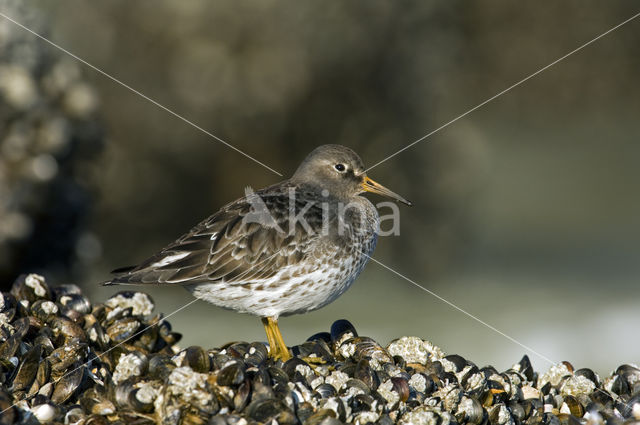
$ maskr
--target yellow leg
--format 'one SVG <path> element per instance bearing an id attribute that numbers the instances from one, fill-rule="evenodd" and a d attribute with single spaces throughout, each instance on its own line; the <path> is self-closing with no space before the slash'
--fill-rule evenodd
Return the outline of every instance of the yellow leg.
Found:
<path id="1" fill-rule="evenodd" d="M 274 336 L 268 318 L 261 318 L 268 339 L 269 349 L 272 354 L 276 345 Z"/>
<path id="2" fill-rule="evenodd" d="M 281 359 L 286 362 L 291 356 L 279 329 L 277 319 L 269 317 L 267 318 L 262 318 L 262 322 L 265 328 L 270 348 L 270 356 L 275 359 Z"/>

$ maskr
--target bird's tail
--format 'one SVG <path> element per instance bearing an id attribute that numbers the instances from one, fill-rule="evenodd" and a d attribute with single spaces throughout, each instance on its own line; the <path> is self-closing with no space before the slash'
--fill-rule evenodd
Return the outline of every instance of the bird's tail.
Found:
<path id="1" fill-rule="evenodd" d="M 125 278 L 126 274 L 130 272 L 136 268 L 136 266 L 125 266 L 127 267 L 122 267 L 111 271 L 112 274 L 120 275 L 122 276 L 117 276 L 113 279 L 106 281 L 100 283 L 101 286 L 113 286 L 117 285 L 130 284 L 130 282 Z"/>

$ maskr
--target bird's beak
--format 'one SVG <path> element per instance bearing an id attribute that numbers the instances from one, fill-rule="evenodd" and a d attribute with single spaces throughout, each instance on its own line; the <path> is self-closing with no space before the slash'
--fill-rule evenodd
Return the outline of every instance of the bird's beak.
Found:
<path id="1" fill-rule="evenodd" d="M 411 207 L 412 203 L 407 200 L 368 177 L 365 177 L 362 183 L 362 187 L 364 191 L 375 193 L 388 197 L 405 204 Z"/>

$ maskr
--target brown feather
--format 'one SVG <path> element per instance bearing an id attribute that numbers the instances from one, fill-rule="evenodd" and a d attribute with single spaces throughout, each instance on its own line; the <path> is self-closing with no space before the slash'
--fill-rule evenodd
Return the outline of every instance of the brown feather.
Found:
<path id="1" fill-rule="evenodd" d="M 112 283 L 159 283 L 186 284 L 222 281 L 240 284 L 274 277 L 283 266 L 299 264 L 305 257 L 305 253 L 313 247 L 319 237 L 322 224 L 320 207 L 315 205 L 308 210 L 305 218 L 316 233 L 312 236 L 305 231 L 288 234 L 288 188 L 286 184 L 264 189 L 256 192 L 261 198 L 276 222 L 277 226 L 244 221 L 244 217 L 252 210 L 245 197 L 223 207 L 220 211 L 209 217 L 155 255 L 147 259 L 134 268 L 126 271 L 115 278 Z M 188 256 L 171 261 L 171 256 L 179 254 L 188 251 Z M 306 204 L 295 203 L 298 213 Z"/>

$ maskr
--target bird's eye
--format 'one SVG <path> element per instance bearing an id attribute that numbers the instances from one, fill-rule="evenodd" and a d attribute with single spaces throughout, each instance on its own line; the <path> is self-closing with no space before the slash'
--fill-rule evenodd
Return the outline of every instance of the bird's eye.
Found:
<path id="1" fill-rule="evenodd" d="M 340 164 L 337 164 L 333 167 L 339 172 L 345 172 L 346 168 L 347 167 L 343 164 L 339 163 Z"/>

